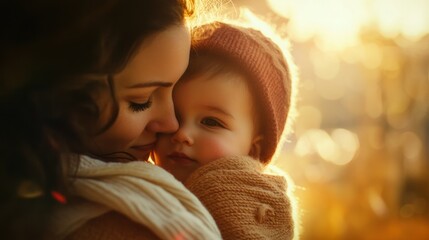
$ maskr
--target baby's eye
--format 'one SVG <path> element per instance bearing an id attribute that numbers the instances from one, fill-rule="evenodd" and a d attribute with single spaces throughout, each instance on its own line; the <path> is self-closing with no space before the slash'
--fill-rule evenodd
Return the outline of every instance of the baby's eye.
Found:
<path id="1" fill-rule="evenodd" d="M 144 111 L 151 107 L 152 103 L 152 102 L 149 98 L 149 100 L 143 103 L 139 103 L 131 102 L 129 104 L 129 108 L 134 112 L 139 112 Z"/>
<path id="2" fill-rule="evenodd" d="M 210 127 L 220 127 L 224 128 L 224 125 L 218 120 L 214 118 L 207 117 L 207 118 L 202 119 L 201 122 L 203 125 Z"/>

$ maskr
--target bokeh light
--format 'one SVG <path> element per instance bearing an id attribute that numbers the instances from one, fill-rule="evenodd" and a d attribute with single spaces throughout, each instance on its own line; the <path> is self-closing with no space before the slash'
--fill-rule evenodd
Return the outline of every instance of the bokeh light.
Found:
<path id="1" fill-rule="evenodd" d="M 268 0 L 264 1 L 232 0 L 236 8 L 244 6 L 250 9 L 258 16 L 277 27 L 279 34 L 288 38 L 291 44 L 291 53 L 299 69 L 300 80 L 297 110 L 298 114 L 293 127 L 294 131 L 285 145 L 279 159 L 275 162 L 276 166 L 288 172 L 296 185 L 295 192 L 298 198 L 301 216 L 301 239 L 406 239 L 429 240 L 429 0 Z"/>

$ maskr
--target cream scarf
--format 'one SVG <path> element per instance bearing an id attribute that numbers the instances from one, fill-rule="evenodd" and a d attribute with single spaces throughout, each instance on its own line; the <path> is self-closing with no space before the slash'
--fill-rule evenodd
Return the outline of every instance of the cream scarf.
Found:
<path id="1" fill-rule="evenodd" d="M 77 202 L 71 202 L 59 207 L 53 218 L 52 225 L 52 234 L 57 238 L 63 238 L 77 229 L 88 221 L 112 210 L 120 213 L 152 230 L 158 236 L 162 239 L 173 239 L 179 234 L 185 239 L 221 239 L 220 233 L 213 218 L 200 201 L 169 173 L 157 166 L 147 162 L 109 163 L 104 162 L 82 155 L 79 169 L 73 179 L 74 193 L 78 196 L 89 201 Z"/>

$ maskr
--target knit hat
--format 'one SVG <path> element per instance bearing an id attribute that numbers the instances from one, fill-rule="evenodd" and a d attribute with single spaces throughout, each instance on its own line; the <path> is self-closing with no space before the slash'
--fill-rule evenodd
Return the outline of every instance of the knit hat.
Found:
<path id="1" fill-rule="evenodd" d="M 196 28 L 193 33 L 193 48 L 194 54 L 205 53 L 214 53 L 233 61 L 236 64 L 250 76 L 249 81 L 250 86 L 260 107 L 259 112 L 262 125 L 262 131 L 264 138 L 261 144 L 261 150 L 260 161 L 267 164 L 273 156 L 283 133 L 291 104 L 292 75 L 290 68 L 291 60 L 286 60 L 286 56 L 276 44 L 270 39 L 257 30 L 220 22 L 214 22 L 212 23 L 203 25 Z"/>

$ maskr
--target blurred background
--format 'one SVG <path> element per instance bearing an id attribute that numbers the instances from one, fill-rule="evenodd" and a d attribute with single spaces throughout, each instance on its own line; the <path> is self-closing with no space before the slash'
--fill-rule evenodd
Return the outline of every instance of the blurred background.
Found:
<path id="1" fill-rule="evenodd" d="M 300 239 L 429 239 L 429 53 L 429 0 L 232 0 L 233 5 L 237 8 L 246 6 L 258 16 L 275 24 L 280 34 L 289 37 L 292 48 L 292 54 L 299 69 L 300 78 L 298 108 L 298 117 L 294 126 L 294 133 L 286 144 L 277 166 L 288 172 L 297 185 L 295 193 L 299 200 L 302 230 Z"/>

